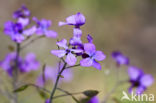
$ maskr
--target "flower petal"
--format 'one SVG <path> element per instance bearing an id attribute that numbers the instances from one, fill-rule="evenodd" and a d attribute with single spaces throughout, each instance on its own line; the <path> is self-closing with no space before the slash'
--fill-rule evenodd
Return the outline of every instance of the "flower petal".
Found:
<path id="1" fill-rule="evenodd" d="M 11 35 L 11 39 L 16 42 L 19 43 L 20 43 L 26 38 L 24 36 L 20 34 L 15 34 L 17 35 Z"/>
<path id="2" fill-rule="evenodd" d="M 89 67 L 92 66 L 93 62 L 93 59 L 87 58 L 85 59 L 83 59 L 80 61 L 80 65 L 85 67 Z"/>
<path id="3" fill-rule="evenodd" d="M 56 56 L 60 58 L 64 56 L 65 56 L 66 52 L 65 50 L 52 50 L 51 53 Z"/>
<path id="4" fill-rule="evenodd" d="M 69 23 L 63 22 L 62 21 L 58 23 L 59 26 L 63 26 L 68 24 Z"/>
<path id="5" fill-rule="evenodd" d="M 147 89 L 145 87 L 141 86 L 140 86 L 136 88 L 136 94 L 141 94 Z"/>
<path id="6" fill-rule="evenodd" d="M 75 36 L 70 39 L 70 44 L 73 45 L 77 45 L 82 44 L 81 38 L 79 37 L 75 37 Z"/>
<path id="7" fill-rule="evenodd" d="M 70 25 L 75 25 L 76 24 L 75 15 L 71 15 L 73 16 L 70 16 L 66 18 L 66 22 Z"/>
<path id="8" fill-rule="evenodd" d="M 121 53 L 119 51 L 115 51 L 112 53 L 112 57 L 117 63 L 117 64 L 121 65 L 122 64 L 128 65 L 129 63 L 129 58 L 125 56 Z"/>
<path id="9" fill-rule="evenodd" d="M 143 74 L 142 70 L 137 68 L 138 67 L 130 66 L 128 69 L 128 75 L 129 75 L 131 80 L 137 80 L 142 74 L 143 76 Z"/>
<path id="10" fill-rule="evenodd" d="M 75 65 L 75 64 L 77 60 L 77 59 L 74 54 L 73 55 L 70 51 L 70 54 L 69 52 L 66 58 L 66 63 L 67 61 L 68 65 L 72 66 Z"/>
<path id="11" fill-rule="evenodd" d="M 21 24 L 22 24 L 23 27 L 27 26 L 30 22 L 29 18 L 22 18 L 20 17 L 17 22 Z"/>
<path id="12" fill-rule="evenodd" d="M 152 75 L 147 74 L 143 76 L 140 81 L 142 83 L 140 84 L 146 87 L 148 87 L 152 85 L 154 81 L 154 77 L 153 79 Z"/>
<path id="13" fill-rule="evenodd" d="M 30 36 L 33 35 L 36 31 L 37 30 L 36 26 L 32 26 L 32 27 L 28 29 L 23 31 L 23 34 L 28 35 L 26 36 Z"/>
<path id="14" fill-rule="evenodd" d="M 91 98 L 87 103 L 99 103 L 99 98 L 98 100 L 97 96 L 95 96 Z"/>
<path id="15" fill-rule="evenodd" d="M 85 25 L 85 20 L 86 22 L 84 15 L 79 12 L 75 15 L 75 17 L 76 25 L 79 26 L 83 25 L 84 23 Z"/>
<path id="16" fill-rule="evenodd" d="M 85 43 L 84 45 L 84 49 L 87 54 L 92 55 L 95 53 L 96 49 L 94 44 L 92 43 Z"/>
<path id="17" fill-rule="evenodd" d="M 93 67 L 99 70 L 101 70 L 101 66 L 100 63 L 99 63 L 94 60 L 92 66 L 93 64 Z"/>
<path id="18" fill-rule="evenodd" d="M 68 48 L 67 44 L 67 40 L 66 39 L 62 39 L 62 40 L 56 43 L 59 47 L 62 47 L 66 49 Z"/>
<path id="19" fill-rule="evenodd" d="M 56 32 L 52 30 L 49 30 L 45 31 L 46 38 L 47 37 L 52 38 L 56 38 L 57 36 L 57 32 Z"/>
<path id="20" fill-rule="evenodd" d="M 105 59 L 106 57 L 106 55 L 101 51 L 96 51 L 96 53 L 94 57 L 96 60 L 101 61 Z"/>
<path id="21" fill-rule="evenodd" d="M 78 28 L 74 28 L 73 31 L 74 36 L 77 37 L 81 37 L 82 35 L 82 30 Z"/>

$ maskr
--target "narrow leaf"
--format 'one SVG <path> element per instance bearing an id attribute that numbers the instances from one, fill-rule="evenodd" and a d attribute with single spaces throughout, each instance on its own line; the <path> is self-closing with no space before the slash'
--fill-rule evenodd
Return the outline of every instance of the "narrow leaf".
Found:
<path id="1" fill-rule="evenodd" d="M 14 90 L 13 92 L 19 92 L 23 91 L 28 88 L 29 85 L 24 85 Z"/>
<path id="2" fill-rule="evenodd" d="M 99 92 L 100 91 L 94 90 L 87 90 L 83 92 L 84 95 L 89 97 L 93 97 L 97 95 Z"/>

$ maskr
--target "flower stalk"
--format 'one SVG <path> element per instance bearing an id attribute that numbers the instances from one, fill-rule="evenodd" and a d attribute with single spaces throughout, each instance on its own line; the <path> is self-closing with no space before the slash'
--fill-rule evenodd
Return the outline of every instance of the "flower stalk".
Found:
<path id="1" fill-rule="evenodd" d="M 59 71 L 54 85 L 53 89 L 51 93 L 50 99 L 50 103 L 53 103 L 53 97 L 57 88 L 60 77 L 63 72 L 66 68 L 67 63 L 66 62 L 60 72 Z"/>
<path id="2" fill-rule="evenodd" d="M 20 51 L 20 45 L 18 42 L 16 45 L 16 55 L 15 62 L 15 66 L 13 70 L 13 89 L 14 91 L 17 87 L 18 77 L 18 66 L 19 62 L 17 61 L 19 61 Z M 18 97 L 17 93 L 12 94 L 14 95 L 14 99 L 13 97 L 14 101 L 13 99 L 14 103 L 18 103 Z"/>

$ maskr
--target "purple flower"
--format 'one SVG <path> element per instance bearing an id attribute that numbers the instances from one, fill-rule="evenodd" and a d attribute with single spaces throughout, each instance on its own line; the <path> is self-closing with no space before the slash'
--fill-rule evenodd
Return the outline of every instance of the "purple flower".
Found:
<path id="1" fill-rule="evenodd" d="M 113 52 L 112 55 L 113 59 L 117 62 L 117 65 L 121 65 L 126 64 L 124 65 L 129 65 L 129 61 L 128 57 L 125 56 L 121 53 L 117 51 Z"/>
<path id="2" fill-rule="evenodd" d="M 20 72 L 31 72 L 29 71 L 38 69 L 39 65 L 39 62 L 35 59 L 35 55 L 33 54 L 28 54 L 26 57 L 26 59 L 21 59 L 23 58 L 19 57 L 18 62 L 17 68 L 18 68 Z M 9 53 L 5 58 L 4 60 L 0 62 L 0 65 L 3 69 L 4 70 L 8 73 L 9 76 L 12 76 L 13 68 L 14 70 L 16 63 L 15 65 L 16 53 Z"/>
<path id="3" fill-rule="evenodd" d="M 65 49 L 57 50 L 52 50 L 51 53 L 56 56 L 60 58 L 64 57 L 66 54 L 66 60 L 65 60 L 68 64 L 68 65 L 72 66 L 73 64 L 74 66 L 77 60 L 76 56 L 73 54 L 78 53 L 84 52 L 80 49 L 71 49 L 73 48 L 70 49 L 67 45 L 67 41 L 68 40 L 64 39 L 62 40 L 58 42 L 57 41 L 57 45 L 60 47 L 63 47 Z"/>
<path id="4" fill-rule="evenodd" d="M 21 8 L 18 9 L 18 10 L 13 13 L 13 18 L 17 19 L 18 18 L 24 18 L 30 16 L 30 12 L 26 7 L 25 5 L 22 5 Z"/>
<path id="5" fill-rule="evenodd" d="M 52 68 L 54 67 L 46 66 L 44 73 L 45 78 L 45 82 L 43 79 L 43 74 L 40 74 L 37 80 L 37 85 L 42 86 L 44 86 L 46 81 L 50 80 L 54 83 L 55 83 L 57 76 L 59 70 L 58 67 Z M 67 82 L 66 83 L 71 81 L 73 77 L 72 70 L 70 69 L 65 69 L 62 74 L 62 76 L 65 78 L 61 78 L 59 83 L 63 82 Z M 60 67 L 61 68 L 64 66 L 61 64 Z"/>
<path id="6" fill-rule="evenodd" d="M 20 43 L 24 40 L 24 36 L 22 35 L 23 29 L 22 25 L 19 23 L 15 23 L 11 21 L 9 21 L 5 23 L 4 27 L 4 31 L 6 35 L 10 36 L 12 40 L 18 43 Z"/>
<path id="7" fill-rule="evenodd" d="M 73 25 L 77 28 L 78 28 L 83 25 L 84 25 L 86 20 L 85 19 L 84 15 L 79 12 L 77 14 L 70 16 L 66 18 L 66 22 L 59 22 L 59 26 L 68 25 Z"/>
<path id="8" fill-rule="evenodd" d="M 38 69 L 40 65 L 40 64 L 37 60 L 35 54 L 31 53 L 28 53 L 25 58 L 23 63 L 22 64 L 22 72 L 29 72 L 33 70 L 38 70 Z"/>
<path id="9" fill-rule="evenodd" d="M 31 35 L 37 30 L 33 27 L 30 28 L 25 30 L 24 29 L 23 25 L 20 23 L 15 23 L 11 21 L 9 21 L 5 23 L 4 26 L 4 33 L 9 36 L 12 40 L 18 43 L 20 43 L 24 40 L 25 40 L 24 34 L 25 35 L 30 36 Z"/>
<path id="10" fill-rule="evenodd" d="M 130 78 L 131 87 L 129 88 L 129 92 L 132 92 L 132 89 L 135 88 L 136 88 L 136 93 L 139 94 L 143 93 L 147 88 L 148 87 L 152 85 L 154 81 L 154 78 L 149 74 L 145 74 L 142 70 L 137 68 L 137 67 L 130 66 L 128 69 L 128 74 Z"/>
<path id="11" fill-rule="evenodd" d="M 4 60 L 0 62 L 0 65 L 4 71 L 5 70 L 8 74 L 10 76 L 12 76 L 12 73 L 14 68 L 16 64 L 15 61 L 16 57 L 16 53 L 9 53 L 5 58 Z M 21 68 L 22 58 L 19 58 L 18 61 L 18 68 L 20 69 Z"/>
<path id="12" fill-rule="evenodd" d="M 17 23 L 20 23 L 23 27 L 27 26 L 30 22 L 29 15 L 30 17 L 30 12 L 26 7 L 25 5 L 22 5 L 21 8 L 20 8 L 16 11 L 13 13 L 13 18 L 17 19 Z"/>
<path id="13" fill-rule="evenodd" d="M 44 102 L 46 103 L 50 103 L 50 100 L 48 99 Z"/>
<path id="14" fill-rule="evenodd" d="M 53 31 L 54 30 L 49 30 L 49 28 L 51 25 L 51 21 L 49 20 L 42 19 L 40 22 L 35 16 L 33 19 L 37 24 L 37 28 L 36 33 L 39 35 L 45 35 L 47 37 L 52 38 L 56 38 L 57 36 L 57 32 Z"/>
<path id="15" fill-rule="evenodd" d="M 91 98 L 88 102 L 89 103 L 99 103 L 99 98 L 98 100 L 97 96 L 95 96 Z"/>
<path id="16" fill-rule="evenodd" d="M 97 69 L 101 70 L 101 65 L 96 61 L 101 61 L 105 59 L 106 57 L 106 55 L 101 51 L 96 51 L 95 45 L 92 43 L 85 43 L 84 46 L 84 50 L 85 52 L 82 56 L 84 59 L 81 60 L 80 63 L 81 66 L 88 67 L 92 66 L 96 68 Z"/>

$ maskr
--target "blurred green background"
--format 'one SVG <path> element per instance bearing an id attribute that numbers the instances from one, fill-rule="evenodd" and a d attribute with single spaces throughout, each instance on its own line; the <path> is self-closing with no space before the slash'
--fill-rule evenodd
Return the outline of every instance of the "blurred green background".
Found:
<path id="1" fill-rule="evenodd" d="M 31 11 L 32 15 L 39 18 L 43 18 L 52 20 L 52 25 L 51 29 L 57 31 L 59 35 L 59 39 L 66 37 L 66 38 L 70 38 L 72 35 L 72 27 L 70 26 L 58 27 L 58 21 L 64 21 L 66 17 L 76 13 L 80 12 L 84 14 L 86 18 L 86 24 L 82 27 L 83 33 L 83 40 L 86 41 L 87 34 L 91 34 L 94 38 L 94 42 L 98 50 L 102 50 L 107 56 L 106 60 L 102 62 L 103 70 L 99 71 L 93 68 L 74 68 L 74 78 L 72 82 L 60 85 L 63 89 L 73 92 L 77 92 L 82 91 L 88 89 L 96 89 L 100 91 L 99 97 L 101 102 L 106 94 L 115 85 L 116 77 L 116 71 L 117 69 L 113 60 L 112 60 L 110 55 L 112 51 L 117 50 L 122 51 L 125 55 L 129 56 L 132 64 L 144 69 L 146 73 L 149 73 L 156 77 L 156 25 L 156 0 L 0 0 L 0 28 L 2 28 L 5 21 L 12 20 L 12 13 L 17 9 L 24 3 Z M 59 61 L 56 57 L 50 54 L 50 50 L 57 48 L 55 44 L 56 40 L 54 39 L 42 39 L 35 42 L 25 49 L 22 53 L 23 56 L 28 52 L 32 52 L 36 53 L 38 58 L 42 63 L 46 63 L 49 65 L 54 66 Z M 29 88 L 27 91 L 19 93 L 21 103 L 43 103 L 45 100 L 41 99 L 34 88 Z M 0 61 L 4 58 L 6 54 L 10 52 L 7 47 L 14 44 L 10 39 L 1 32 L 0 35 Z M 33 72 L 20 77 L 20 79 L 27 83 L 31 83 L 35 82 L 36 78 L 39 74 L 41 69 L 37 72 Z M 127 91 L 128 83 L 119 88 L 116 92 L 112 97 L 120 99 L 122 94 L 123 90 Z M 122 67 L 119 71 L 121 80 L 126 79 L 127 77 L 126 67 Z M 64 97 L 66 98 L 59 99 L 54 102 L 58 103 L 74 103 L 70 97 Z M 0 79 L 4 80 L 5 82 L 9 82 L 11 79 L 7 77 L 5 72 L 0 69 Z M 156 95 L 156 83 L 151 87 L 145 93 L 151 93 Z M 4 96 L 0 94 L 0 103 L 9 103 Z M 117 103 L 110 98 L 108 103 Z M 49 84 L 47 87 L 51 90 L 52 84 Z M 77 97 L 82 98 L 83 94 Z"/>

